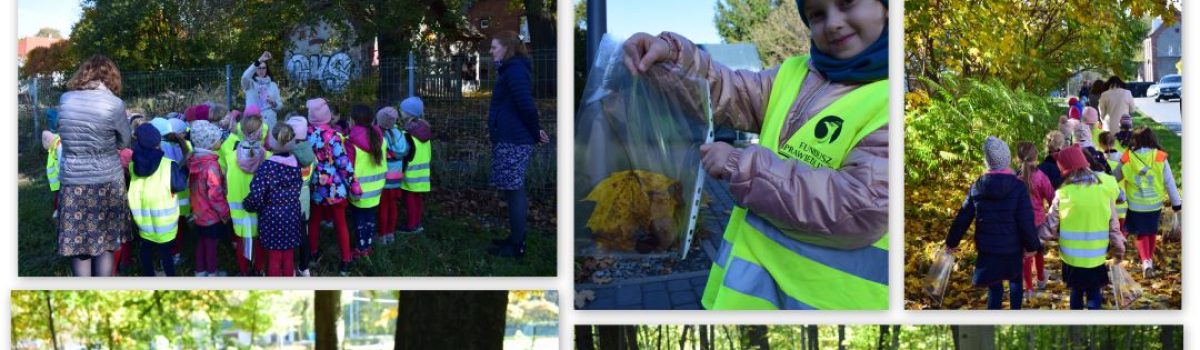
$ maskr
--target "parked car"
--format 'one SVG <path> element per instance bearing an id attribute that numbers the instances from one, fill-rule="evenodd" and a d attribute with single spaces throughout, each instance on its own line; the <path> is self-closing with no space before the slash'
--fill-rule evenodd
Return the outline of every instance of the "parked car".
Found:
<path id="1" fill-rule="evenodd" d="M 1132 96 L 1136 98 L 1141 97 L 1149 97 L 1149 87 L 1153 86 L 1155 82 L 1131 82 L 1126 84 L 1126 88 L 1131 92 Z"/>
<path id="2" fill-rule="evenodd" d="M 1157 84 L 1155 84 L 1148 87 L 1146 92 L 1145 97 L 1156 97 L 1159 93 L 1159 89 Z"/>
<path id="3" fill-rule="evenodd" d="M 1182 84 L 1182 79 L 1180 75 L 1174 74 L 1170 74 L 1162 77 L 1156 85 L 1157 86 L 1158 94 L 1155 98 L 1155 102 L 1159 102 L 1163 100 L 1177 99 L 1181 99 L 1180 88 Z"/>

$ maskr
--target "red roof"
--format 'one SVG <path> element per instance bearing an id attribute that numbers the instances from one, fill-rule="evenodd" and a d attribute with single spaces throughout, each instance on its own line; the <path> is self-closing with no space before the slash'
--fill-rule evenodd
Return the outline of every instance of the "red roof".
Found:
<path id="1" fill-rule="evenodd" d="M 18 40 L 18 47 L 17 49 L 18 57 L 23 59 L 27 56 L 28 52 L 40 47 L 49 47 L 53 44 L 63 40 L 65 40 L 60 38 L 36 37 L 26 37 Z"/>

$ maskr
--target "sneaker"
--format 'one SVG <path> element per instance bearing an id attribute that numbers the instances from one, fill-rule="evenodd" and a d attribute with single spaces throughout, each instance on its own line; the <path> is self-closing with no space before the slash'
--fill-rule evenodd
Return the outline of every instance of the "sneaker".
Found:
<path id="1" fill-rule="evenodd" d="M 200 271 L 202 272 L 195 272 L 195 277 L 209 277 L 209 274 L 206 272 Z"/>
<path id="2" fill-rule="evenodd" d="M 59 215 L 59 211 L 57 210 L 55 210 L 52 214 L 52 219 L 57 219 Z"/>
<path id="3" fill-rule="evenodd" d="M 227 273 L 223 271 L 217 270 L 219 271 L 209 273 L 208 276 L 211 277 L 226 277 L 227 275 Z"/>
<path id="4" fill-rule="evenodd" d="M 343 277 L 345 277 L 349 276 L 350 262 L 341 262 L 339 270 L 339 274 Z"/>
<path id="5" fill-rule="evenodd" d="M 177 266 L 181 264 L 182 260 L 182 257 L 180 253 L 177 253 L 173 255 L 172 259 L 172 263 Z"/>
<path id="6" fill-rule="evenodd" d="M 296 275 L 302 277 L 311 277 L 311 272 L 309 269 L 305 269 L 303 270 L 299 270 Z"/>

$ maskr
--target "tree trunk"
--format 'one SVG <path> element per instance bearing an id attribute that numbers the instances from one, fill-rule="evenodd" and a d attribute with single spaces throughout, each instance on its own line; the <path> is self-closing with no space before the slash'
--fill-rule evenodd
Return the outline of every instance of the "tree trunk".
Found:
<path id="1" fill-rule="evenodd" d="M 738 326 L 740 332 L 742 336 L 742 349 L 757 350 L 769 350 L 770 346 L 768 338 L 768 330 L 766 325 L 746 325 L 744 326 Z"/>
<path id="2" fill-rule="evenodd" d="M 953 344 L 953 349 L 957 350 L 961 350 L 959 337 L 960 335 L 960 326 L 956 325 L 951 325 L 951 332 Z"/>
<path id="3" fill-rule="evenodd" d="M 686 347 L 686 343 L 688 342 L 689 336 L 691 332 L 691 325 L 684 325 L 681 330 L 680 334 L 680 338 L 679 349 L 684 350 Z"/>
<path id="4" fill-rule="evenodd" d="M 610 350 L 636 350 L 638 347 L 636 336 L 636 326 L 614 325 L 602 325 L 597 327 L 597 332 L 599 336 L 599 349 Z"/>
<path id="5" fill-rule="evenodd" d="M 1035 341 L 1035 330 L 1039 327 L 1032 326 L 1028 326 L 1025 328 L 1026 332 L 1026 342 L 1030 350 L 1036 350 Z"/>
<path id="6" fill-rule="evenodd" d="M 700 350 L 712 350 L 711 345 L 711 340 L 709 336 L 708 330 L 710 326 L 706 325 L 699 325 L 699 338 Z"/>
<path id="7" fill-rule="evenodd" d="M 586 325 L 575 325 L 575 349 L 580 350 L 596 350 L 595 345 L 595 341 L 593 335 L 592 326 Z"/>
<path id="8" fill-rule="evenodd" d="M 325 349 L 336 349 L 340 347 L 339 335 L 337 331 L 337 324 L 341 317 L 341 303 L 340 305 L 341 294 L 341 290 L 316 290 L 314 297 L 314 308 L 316 339 L 316 348 Z"/>
<path id="9" fill-rule="evenodd" d="M 889 325 L 879 325 L 878 327 L 879 331 L 877 339 L 876 348 L 878 350 L 885 350 L 885 341 L 888 337 L 887 334 L 889 329 Z"/>
<path id="10" fill-rule="evenodd" d="M 1170 350 L 1177 349 L 1179 346 L 1175 342 L 1175 337 L 1174 335 L 1178 326 L 1169 325 L 1160 326 L 1160 343 L 1162 344 L 1162 348 L 1166 350 Z"/>
<path id="11" fill-rule="evenodd" d="M 52 341 L 53 349 L 58 350 L 59 348 L 57 333 L 54 322 L 53 309 L 51 299 L 51 295 L 52 291 L 42 291 L 46 302 L 47 309 L 48 323 L 49 330 L 51 337 Z"/>
<path id="12" fill-rule="evenodd" d="M 995 330 L 993 325 L 964 325 L 959 327 L 957 339 L 957 349 L 964 350 L 993 350 L 995 347 Z"/>
<path id="13" fill-rule="evenodd" d="M 838 344 L 837 346 L 839 350 L 845 350 L 844 342 L 845 338 L 845 325 L 838 325 L 838 332 L 837 330 L 838 336 Z"/>
<path id="14" fill-rule="evenodd" d="M 818 326 L 814 325 L 807 326 L 807 331 L 808 335 L 807 335 L 809 347 L 811 349 L 820 349 Z"/>
<path id="15" fill-rule="evenodd" d="M 1085 348 L 1083 340 L 1083 330 L 1080 326 L 1072 325 L 1068 327 L 1069 338 L 1068 347 L 1070 349 L 1078 349 Z"/>
<path id="16" fill-rule="evenodd" d="M 377 102 L 381 104 L 394 105 L 409 95 L 414 95 L 415 92 L 407 91 L 407 79 L 409 72 L 407 68 L 407 52 L 399 53 L 382 49 L 378 51 L 380 65 L 378 66 L 380 77 L 379 85 L 377 91 Z M 387 30 L 380 32 L 378 38 L 379 48 L 395 47 L 403 41 L 395 31 Z"/>
<path id="17" fill-rule="evenodd" d="M 899 338 L 901 327 L 900 325 L 893 325 L 890 333 L 892 338 L 891 341 L 891 345 L 890 350 L 899 350 L 900 348 L 899 344 L 901 339 Z"/>
<path id="18" fill-rule="evenodd" d="M 508 291 L 401 291 L 400 295 L 395 344 L 396 350 L 445 348 L 446 349 L 502 349 L 505 334 L 506 314 L 508 303 Z"/>

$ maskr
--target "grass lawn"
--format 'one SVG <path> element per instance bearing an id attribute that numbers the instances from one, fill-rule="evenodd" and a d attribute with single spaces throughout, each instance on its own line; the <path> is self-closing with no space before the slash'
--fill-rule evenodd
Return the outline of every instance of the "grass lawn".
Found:
<path id="1" fill-rule="evenodd" d="M 486 253 L 491 239 L 507 236 L 506 220 L 498 206 L 487 197 L 478 200 L 482 205 L 495 210 L 477 210 L 473 212 L 457 209 L 460 200 L 451 193 L 440 193 L 436 190 L 426 199 L 425 232 L 419 235 L 397 236 L 396 242 L 385 246 L 376 242 L 373 255 L 354 261 L 351 276 L 554 276 L 556 272 L 556 238 L 552 220 L 531 220 L 528 227 L 527 254 L 523 259 L 497 258 Z M 18 205 L 18 276 L 67 276 L 71 274 L 67 259 L 56 254 L 56 231 L 51 216 L 51 197 L 44 174 L 44 152 L 25 152 L 19 156 Z M 340 255 L 335 236 L 330 228 L 324 230 L 319 243 L 321 258 L 313 271 L 315 276 L 337 276 Z M 183 276 L 193 276 L 195 236 L 184 233 L 182 253 L 184 259 L 176 271 Z M 219 269 L 231 273 L 237 271 L 233 258 L 232 244 L 221 244 L 218 249 Z M 537 212 L 553 214 L 553 200 L 542 200 L 531 205 L 531 216 Z M 137 263 L 130 269 L 123 271 L 121 275 L 141 275 Z"/>

